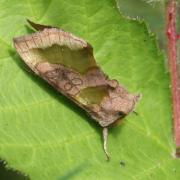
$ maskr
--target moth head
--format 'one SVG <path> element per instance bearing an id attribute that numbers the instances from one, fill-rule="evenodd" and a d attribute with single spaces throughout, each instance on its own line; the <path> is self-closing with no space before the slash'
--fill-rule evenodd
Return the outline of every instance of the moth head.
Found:
<path id="1" fill-rule="evenodd" d="M 119 98 L 118 101 L 115 106 L 116 108 L 114 116 L 115 119 L 114 120 L 110 126 L 115 126 L 121 123 L 123 118 L 129 114 L 130 112 L 134 112 L 135 107 L 137 102 L 140 100 L 141 96 L 140 94 L 135 95 L 129 94 L 123 98 Z"/>
<path id="2" fill-rule="evenodd" d="M 119 118 L 123 118 L 124 117 L 135 109 L 135 106 L 139 100 L 141 96 L 141 95 L 138 94 L 136 95 L 129 93 L 126 89 L 119 85 L 116 88 L 112 89 L 109 90 L 109 97 L 104 98 L 102 105 L 103 105 L 103 109 L 107 111 L 117 115 Z"/>
<path id="3" fill-rule="evenodd" d="M 141 96 L 140 94 L 135 94 L 137 95 L 131 94 L 129 94 L 129 93 L 125 95 L 120 98 L 119 99 L 119 106 L 117 106 L 119 109 L 118 113 L 120 117 L 124 117 L 129 114 L 129 113 L 134 111 L 135 108 L 138 101 L 140 100 Z"/>

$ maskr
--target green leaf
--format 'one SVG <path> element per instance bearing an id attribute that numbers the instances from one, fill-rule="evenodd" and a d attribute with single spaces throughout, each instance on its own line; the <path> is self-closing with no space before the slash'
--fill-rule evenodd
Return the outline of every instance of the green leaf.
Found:
<path id="1" fill-rule="evenodd" d="M 158 180 L 165 179 L 180 179 L 180 162 L 173 157 L 174 145 L 172 134 L 172 119 L 169 83 L 169 76 L 166 71 L 164 64 L 164 57 L 157 48 L 155 37 L 148 32 L 145 23 L 126 19 L 119 13 L 116 4 L 114 0 L 41 0 L 37 1 L 33 0 L 24 1 L 16 0 L 12 1 L 2 0 L 0 7 L 0 45 L 1 49 L 0 60 L 0 158 L 7 161 L 7 167 L 18 170 L 27 175 L 33 180 L 82 179 L 121 179 L 125 180 L 134 179 L 154 179 Z M 108 143 L 111 156 L 111 162 L 106 162 L 104 153 L 102 147 L 101 132 L 101 128 L 79 108 L 68 100 L 42 80 L 33 74 L 26 71 L 27 68 L 15 51 L 12 44 L 12 38 L 18 36 L 31 32 L 26 26 L 26 18 L 42 24 L 47 24 L 60 27 L 77 35 L 85 39 L 93 45 L 96 60 L 101 65 L 103 70 L 112 77 L 118 80 L 132 92 L 138 92 L 142 93 L 143 97 L 137 108 L 138 116 L 132 114 L 128 116 L 122 125 L 111 129 Z"/>
<path id="2" fill-rule="evenodd" d="M 140 19 L 144 19 L 146 22 L 146 23 L 150 28 L 152 32 L 156 33 L 157 38 L 158 36 L 158 41 L 160 45 L 160 47 L 166 50 L 166 34 L 163 32 L 165 32 L 166 18 L 167 20 L 165 13 L 166 15 L 166 0 L 122 0 L 117 0 L 117 4 L 121 12 L 124 15 L 128 17 Z"/>

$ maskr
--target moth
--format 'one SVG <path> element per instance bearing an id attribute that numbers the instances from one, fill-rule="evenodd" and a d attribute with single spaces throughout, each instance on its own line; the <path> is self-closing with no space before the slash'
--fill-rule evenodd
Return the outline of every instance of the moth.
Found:
<path id="1" fill-rule="evenodd" d="M 29 24 L 38 32 L 32 34 L 19 37 L 13 39 L 14 46 L 20 56 L 33 72 L 49 83 L 51 85 L 57 90 L 87 112 L 93 120 L 97 121 L 103 130 L 103 148 L 108 161 L 109 159 L 109 155 L 107 149 L 108 128 L 118 124 L 125 116 L 134 111 L 136 103 L 140 100 L 140 94 L 130 94 L 117 80 L 113 79 L 111 80 L 102 70 L 97 64 L 93 55 L 93 47 L 83 39 L 61 29 L 50 26 L 37 24 L 28 20 Z"/>

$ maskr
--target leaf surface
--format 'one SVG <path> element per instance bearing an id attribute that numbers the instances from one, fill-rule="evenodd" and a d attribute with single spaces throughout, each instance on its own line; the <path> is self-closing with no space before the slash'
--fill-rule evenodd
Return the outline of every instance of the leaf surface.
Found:
<path id="1" fill-rule="evenodd" d="M 173 158 L 173 154 L 174 146 L 172 134 L 172 125 L 171 106 L 169 84 L 169 76 L 164 65 L 164 57 L 158 50 L 155 37 L 149 33 L 144 23 L 126 19 L 119 13 L 115 1 L 111 0 L 65 0 L 41 0 L 37 1 L 33 0 L 24 1 L 16 0 L 13 1 L 1 0 L 0 11 L 0 99 L 0 158 L 7 161 L 7 167 L 16 169 L 28 175 L 33 180 L 69 179 L 121 179 L 125 180 L 134 179 L 180 179 L 180 162 Z M 107 163 L 102 149 L 101 128 L 93 121 L 79 108 L 68 100 L 42 80 L 31 73 L 27 72 L 27 68 L 15 51 L 12 44 L 12 38 L 32 32 L 26 26 L 26 18 L 30 19 L 41 24 L 46 24 L 54 26 L 58 26 L 65 30 L 77 35 L 88 41 L 93 46 L 96 61 L 109 76 L 116 79 L 130 91 L 142 93 L 143 97 L 137 108 L 138 116 L 132 114 L 128 116 L 122 125 L 111 129 L 108 144 L 111 157 L 111 161 Z"/>

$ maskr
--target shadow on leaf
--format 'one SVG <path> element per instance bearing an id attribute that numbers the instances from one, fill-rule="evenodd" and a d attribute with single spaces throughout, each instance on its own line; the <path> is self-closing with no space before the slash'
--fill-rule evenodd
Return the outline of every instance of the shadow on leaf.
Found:
<path id="1" fill-rule="evenodd" d="M 18 171 L 12 170 L 13 169 L 8 169 L 5 167 L 6 165 L 5 161 L 1 160 L 0 161 L 0 180 L 29 180 L 29 177 L 26 176 L 22 174 Z"/>
<path id="2" fill-rule="evenodd" d="M 68 180 L 73 178 L 78 175 L 80 175 L 78 174 L 85 170 L 85 168 L 90 164 L 88 164 L 85 162 L 82 163 L 71 170 L 70 170 L 64 175 L 58 178 L 58 180 Z"/>

